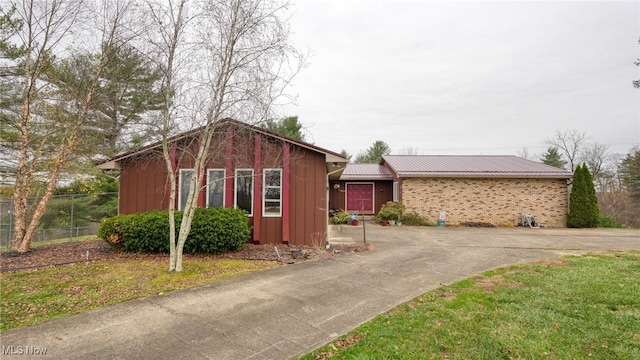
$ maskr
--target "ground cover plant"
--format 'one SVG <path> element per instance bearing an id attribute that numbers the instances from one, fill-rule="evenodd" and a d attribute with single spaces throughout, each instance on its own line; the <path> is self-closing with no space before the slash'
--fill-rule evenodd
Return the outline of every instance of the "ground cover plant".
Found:
<path id="1" fill-rule="evenodd" d="M 374 319 L 334 342 L 304 357 L 304 359 L 492 359 L 640 359 L 640 252 L 617 252 L 613 253 L 574 256 L 493 270 L 472 278 L 429 292 Z"/>

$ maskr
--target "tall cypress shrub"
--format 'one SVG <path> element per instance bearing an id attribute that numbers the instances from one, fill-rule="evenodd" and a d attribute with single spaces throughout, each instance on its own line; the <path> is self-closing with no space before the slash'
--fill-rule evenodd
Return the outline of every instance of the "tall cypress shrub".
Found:
<path id="1" fill-rule="evenodd" d="M 598 226 L 599 211 L 598 206 L 597 196 L 594 183 L 593 178 L 586 164 L 583 164 L 583 172 L 585 184 L 586 192 L 586 200 L 588 205 L 587 210 L 585 227 L 593 228 Z"/>
<path id="2" fill-rule="evenodd" d="M 573 176 L 570 196 L 569 211 L 567 219 L 567 226 L 571 228 L 581 228 L 583 224 L 583 215 L 585 212 L 584 208 L 585 202 L 585 195 L 586 191 L 582 167 L 579 165 L 575 168 Z"/>
<path id="3" fill-rule="evenodd" d="M 570 197 L 569 211 L 567 219 L 567 226 L 573 228 L 585 228 L 597 226 L 598 214 L 597 200 L 592 177 L 586 165 L 578 165 L 574 172 Z"/>

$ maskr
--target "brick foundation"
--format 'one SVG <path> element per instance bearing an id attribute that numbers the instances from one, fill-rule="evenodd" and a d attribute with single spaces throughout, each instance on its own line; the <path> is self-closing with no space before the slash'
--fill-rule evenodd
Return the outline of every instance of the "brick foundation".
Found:
<path id="1" fill-rule="evenodd" d="M 463 222 L 482 222 L 491 223 L 498 226 L 509 226 L 516 225 L 520 220 L 520 212 L 532 213 L 540 224 L 552 227 L 565 227 L 568 209 L 568 191 L 566 179 L 477 179 L 455 178 L 412 178 L 402 180 L 402 200 L 406 207 L 408 212 L 416 212 L 432 221 L 437 221 L 439 210 L 447 210 L 447 224 L 457 225 Z"/>

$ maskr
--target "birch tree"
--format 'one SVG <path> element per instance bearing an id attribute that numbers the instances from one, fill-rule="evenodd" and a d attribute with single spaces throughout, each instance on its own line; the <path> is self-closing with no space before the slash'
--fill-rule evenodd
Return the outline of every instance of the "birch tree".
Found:
<path id="1" fill-rule="evenodd" d="M 289 28 L 282 19 L 287 8 L 286 4 L 270 0 L 255 0 L 191 1 L 182 0 L 175 3 L 148 3 L 161 41 L 154 43 L 163 55 L 165 105 L 162 112 L 161 122 L 163 129 L 162 142 L 163 154 L 169 177 L 170 271 L 182 271 L 182 252 L 189 233 L 207 163 L 216 154 L 220 144 L 212 144 L 213 138 L 220 119 L 230 117 L 243 121 L 256 123 L 272 117 L 273 106 L 283 97 L 285 88 L 304 62 L 289 42 Z M 173 221 L 176 204 L 177 175 L 171 157 L 170 131 L 174 128 L 177 113 L 194 127 L 202 127 L 193 145 L 193 174 L 190 179 L 189 190 L 178 235 Z M 179 107 L 180 113 L 174 110 Z"/>
<path id="2" fill-rule="evenodd" d="M 17 167 L 14 177 L 13 209 L 14 227 L 13 249 L 19 252 L 29 252 L 31 242 L 60 177 L 70 158 L 80 142 L 83 128 L 94 92 L 109 57 L 103 52 L 98 52 L 99 61 L 75 74 L 80 78 L 57 76 L 65 72 L 54 68 L 58 65 L 57 58 L 72 58 L 75 54 L 72 46 L 76 41 L 84 47 L 96 41 L 85 38 L 88 34 L 82 32 L 97 26 L 101 39 L 96 43 L 115 46 L 120 26 L 125 19 L 129 6 L 127 1 L 105 1 L 101 3 L 87 2 L 79 0 L 26 0 L 15 5 L 15 16 L 19 21 L 14 38 L 21 52 L 14 57 L 15 73 L 22 78 L 17 82 L 20 86 L 19 107 L 9 121 L 17 134 Z M 29 209 L 28 202 L 37 181 L 45 183 L 34 207 Z M 82 65 L 81 55 L 70 61 L 79 61 L 76 65 Z M 98 23 L 84 23 L 87 19 L 98 20 Z M 94 10 L 89 5 L 103 5 Z M 77 92 L 67 92 L 73 86 Z M 99 14 L 99 20 L 92 15 Z"/>
<path id="3" fill-rule="evenodd" d="M 176 2 L 170 0 L 166 2 L 147 1 L 145 9 L 150 15 L 150 22 L 145 26 L 148 31 L 142 35 L 143 46 L 147 45 L 161 72 L 162 84 L 161 88 L 162 102 L 158 128 L 161 135 L 162 151 L 167 170 L 169 186 L 169 212 L 170 262 L 169 271 L 176 271 L 176 227 L 175 216 L 177 193 L 177 183 L 176 170 L 173 165 L 169 140 L 176 122 L 177 107 L 176 102 L 181 98 L 181 82 L 176 80 L 178 73 L 184 63 L 179 51 L 186 47 L 185 32 L 190 19 L 187 7 L 188 0 L 180 0 Z"/>

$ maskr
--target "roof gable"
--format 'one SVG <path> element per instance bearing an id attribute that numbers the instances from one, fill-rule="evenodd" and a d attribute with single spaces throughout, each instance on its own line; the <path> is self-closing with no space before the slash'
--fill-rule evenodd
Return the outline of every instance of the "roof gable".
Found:
<path id="1" fill-rule="evenodd" d="M 508 178 L 558 178 L 568 179 L 573 176 L 569 171 L 540 163 L 513 156 L 470 155 L 464 156 L 448 155 L 407 156 L 397 155 L 385 155 L 380 162 L 387 165 L 400 177 L 427 177 Z"/>
<path id="2" fill-rule="evenodd" d="M 285 136 L 263 128 L 245 123 L 234 119 L 226 118 L 218 121 L 216 127 L 234 126 L 249 130 L 253 132 L 262 134 L 269 137 L 293 144 L 312 151 L 325 155 L 327 162 L 347 163 L 347 159 L 340 154 L 317 146 L 312 144 Z M 115 168 L 116 164 L 125 159 L 156 150 L 161 149 L 162 145 L 161 140 L 153 143 L 125 153 L 119 154 L 111 158 L 98 163 L 97 167 L 103 169 L 110 169 Z M 204 126 L 178 134 L 168 139 L 169 144 L 189 137 L 196 136 L 204 130 Z"/>

